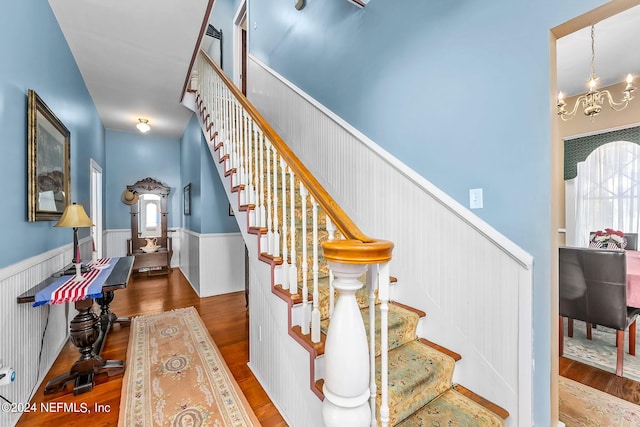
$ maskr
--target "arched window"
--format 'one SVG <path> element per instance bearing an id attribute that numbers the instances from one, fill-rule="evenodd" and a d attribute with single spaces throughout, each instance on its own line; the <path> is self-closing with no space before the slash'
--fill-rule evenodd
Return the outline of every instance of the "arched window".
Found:
<path id="1" fill-rule="evenodd" d="M 637 233 L 639 228 L 640 204 L 640 145 L 625 141 L 617 141 L 602 145 L 591 153 L 584 162 L 578 163 L 578 170 L 575 186 L 575 210 L 576 214 L 575 223 L 575 238 L 577 246 L 587 246 L 589 232 L 606 228 L 611 228 L 628 233 Z"/>

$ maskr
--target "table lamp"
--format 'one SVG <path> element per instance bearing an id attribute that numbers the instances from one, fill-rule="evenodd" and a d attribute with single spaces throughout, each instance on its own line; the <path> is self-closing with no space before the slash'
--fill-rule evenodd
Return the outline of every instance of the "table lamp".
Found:
<path id="1" fill-rule="evenodd" d="M 67 205 L 60 219 L 54 226 L 56 227 L 73 228 L 74 234 L 74 253 L 73 262 L 75 265 L 75 276 L 72 281 L 82 281 L 83 279 L 81 272 L 81 261 L 78 243 L 78 227 L 91 227 L 95 225 L 92 222 L 81 205 L 74 203 L 73 204 Z"/>

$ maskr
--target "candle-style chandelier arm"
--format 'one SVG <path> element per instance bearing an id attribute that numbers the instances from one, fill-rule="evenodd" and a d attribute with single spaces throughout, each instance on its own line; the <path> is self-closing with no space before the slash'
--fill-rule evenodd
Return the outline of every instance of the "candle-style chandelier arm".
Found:
<path id="1" fill-rule="evenodd" d="M 625 94 L 623 98 L 620 102 L 615 102 L 611 94 L 608 90 L 603 90 L 599 92 L 601 95 L 606 95 L 611 108 L 616 111 L 620 111 L 624 110 L 627 106 L 630 100 L 634 99 L 630 94 L 630 92 L 625 91 Z"/>

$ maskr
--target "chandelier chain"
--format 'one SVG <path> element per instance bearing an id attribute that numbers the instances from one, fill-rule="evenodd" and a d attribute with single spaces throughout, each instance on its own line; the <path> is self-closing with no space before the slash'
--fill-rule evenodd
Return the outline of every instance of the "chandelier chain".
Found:
<path id="1" fill-rule="evenodd" d="M 591 54 L 592 52 L 591 59 L 591 79 L 595 79 L 596 78 L 595 73 L 595 25 L 591 25 Z"/>

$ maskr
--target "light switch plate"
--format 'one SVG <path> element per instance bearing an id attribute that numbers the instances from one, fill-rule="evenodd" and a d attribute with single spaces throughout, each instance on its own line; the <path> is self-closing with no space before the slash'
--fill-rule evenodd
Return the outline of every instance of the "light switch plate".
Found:
<path id="1" fill-rule="evenodd" d="M 483 189 L 481 188 L 476 188 L 474 189 L 470 189 L 469 192 L 470 205 L 470 209 L 479 209 L 483 208 Z"/>

